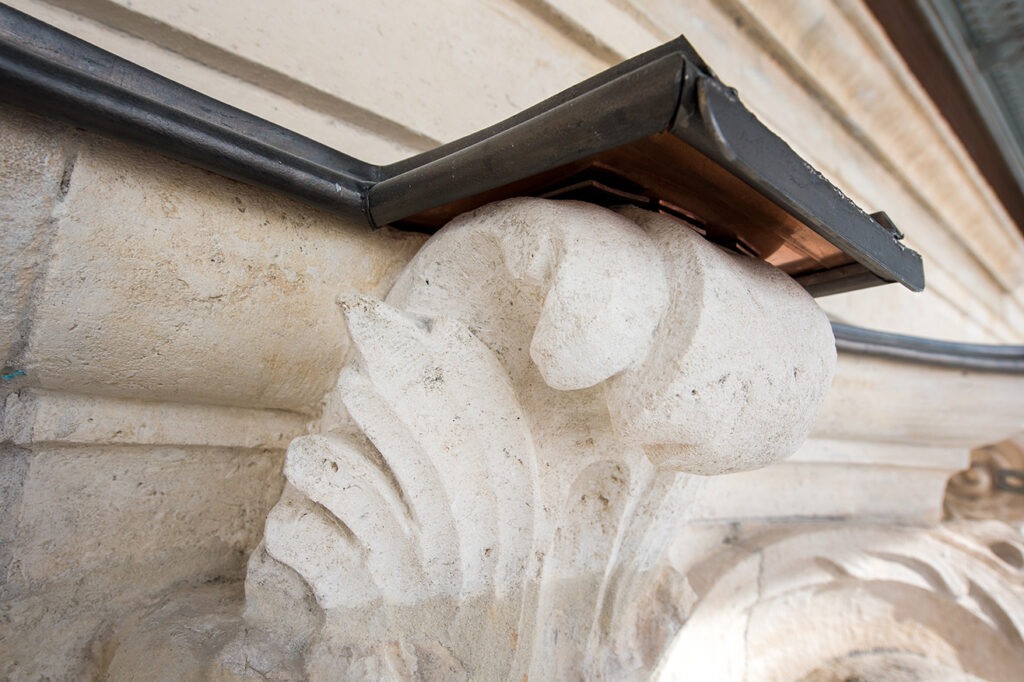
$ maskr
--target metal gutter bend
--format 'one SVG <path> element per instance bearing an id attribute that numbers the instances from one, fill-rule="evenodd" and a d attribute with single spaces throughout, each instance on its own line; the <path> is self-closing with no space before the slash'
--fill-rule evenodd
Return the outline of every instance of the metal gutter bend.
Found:
<path id="1" fill-rule="evenodd" d="M 901 243 L 902 235 L 881 214 L 867 215 L 755 118 L 682 37 L 607 70 L 499 124 L 400 163 L 383 167 L 369 164 L 173 82 L 0 3 L 0 100 L 136 143 L 225 176 L 281 192 L 370 227 L 386 224 L 432 232 L 459 214 L 498 199 L 523 195 L 593 201 L 607 205 L 631 204 L 666 213 L 726 249 L 765 260 L 791 275 L 814 295 L 824 295 L 896 281 L 917 292 L 925 287 L 921 256 Z"/>

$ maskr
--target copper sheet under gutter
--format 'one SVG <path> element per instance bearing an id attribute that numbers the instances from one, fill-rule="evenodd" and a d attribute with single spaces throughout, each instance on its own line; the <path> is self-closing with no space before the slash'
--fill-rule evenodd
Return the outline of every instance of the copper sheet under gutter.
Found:
<path id="1" fill-rule="evenodd" d="M 0 99 L 156 150 L 167 155 L 242 181 L 275 190 L 373 227 L 384 224 L 432 232 L 457 214 L 503 197 L 526 195 L 584 199 L 610 205 L 628 203 L 669 214 L 725 248 L 766 260 L 787 272 L 817 296 L 898 281 L 916 292 L 925 286 L 921 256 L 900 242 L 901 235 L 882 215 L 868 216 L 757 120 L 742 104 L 733 90 L 722 84 L 683 37 L 618 65 L 493 127 L 387 167 L 371 165 L 180 85 L 0 3 Z"/>

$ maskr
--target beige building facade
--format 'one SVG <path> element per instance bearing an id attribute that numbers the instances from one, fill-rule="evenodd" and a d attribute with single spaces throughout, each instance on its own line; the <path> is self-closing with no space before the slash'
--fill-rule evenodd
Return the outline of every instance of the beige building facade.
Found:
<path id="1" fill-rule="evenodd" d="M 6 679 L 369 679 L 1020 680 L 1024 674 L 1024 507 L 1005 472 L 1024 468 L 1024 375 L 883 358 L 836 348 L 828 320 L 903 334 L 983 344 L 1024 344 L 1024 236 L 875 18 L 860 0 L 502 0 L 437 2 L 298 0 L 289 4 L 158 0 L 9 0 L 7 4 L 167 77 L 361 159 L 389 164 L 492 125 L 619 62 L 683 34 L 760 120 L 866 211 L 885 210 L 924 259 L 928 288 L 920 294 L 892 285 L 815 299 L 773 268 L 725 257 L 703 240 L 674 234 L 658 216 L 524 198 L 480 210 L 435 236 L 355 224 L 284 197 L 0 101 L 0 353 L 4 367 L 0 419 L 0 671 Z"/>

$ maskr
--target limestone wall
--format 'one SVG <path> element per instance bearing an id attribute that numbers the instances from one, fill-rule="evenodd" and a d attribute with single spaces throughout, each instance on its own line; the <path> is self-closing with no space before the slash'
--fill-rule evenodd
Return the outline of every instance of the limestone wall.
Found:
<path id="1" fill-rule="evenodd" d="M 349 347 L 337 297 L 357 293 L 383 297 L 425 237 L 384 229 L 373 233 L 272 194 L 8 107 L 0 108 L 0 365 L 0 676 L 21 679 L 85 677 L 101 668 L 117 622 L 181 586 L 238 581 L 281 489 L 283 448 L 317 420 Z M 607 67 L 683 32 L 751 110 L 865 209 L 886 210 L 925 259 L 928 291 L 917 296 L 894 286 L 819 300 L 836 319 L 878 328 L 956 339 L 1020 343 L 1024 337 L 1024 240 L 866 10 L 857 0 L 452 0 L 445 2 L 321 0 L 258 4 L 239 0 L 7 0 L 9 4 L 172 78 L 366 160 L 386 164 L 502 119 Z M 966 465 L 968 448 L 1006 437 L 1020 426 L 1014 402 L 1003 414 L 988 408 L 1022 396 L 1017 385 L 989 386 L 981 376 L 945 383 L 923 369 L 895 382 L 889 368 L 841 356 L 836 387 L 812 438 L 790 463 L 704 482 L 693 489 L 693 517 L 713 521 L 759 518 L 869 517 L 885 522 L 934 521 L 948 474 Z M 955 397 L 980 416 L 944 430 L 928 426 Z M 928 402 L 916 404 L 892 385 L 930 390 Z M 846 419 L 850 396 L 862 398 L 855 423 Z M 756 498 L 749 490 L 784 491 Z"/>
<path id="2" fill-rule="evenodd" d="M 5 366 L 0 407 L 0 602 L 0 656 L 4 677 L 62 679 L 101 657 L 91 643 L 108 625 L 180 585 L 240 579 L 247 556 L 259 539 L 267 512 L 280 494 L 283 449 L 319 414 L 324 393 L 331 387 L 348 347 L 336 297 L 355 291 L 381 296 L 424 237 L 383 230 L 374 233 L 229 180 L 9 108 L 0 108 L 3 238 L 0 242 L 3 293 L 0 334 Z"/>

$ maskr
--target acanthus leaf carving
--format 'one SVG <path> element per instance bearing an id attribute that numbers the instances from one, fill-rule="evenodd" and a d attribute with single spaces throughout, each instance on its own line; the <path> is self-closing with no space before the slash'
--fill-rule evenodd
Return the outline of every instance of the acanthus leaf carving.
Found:
<path id="1" fill-rule="evenodd" d="M 352 296 L 342 303 L 355 354 L 338 379 L 334 414 L 325 418 L 324 434 L 298 438 L 289 448 L 286 465 L 287 489 L 266 523 L 264 550 L 249 572 L 250 613 L 257 613 L 266 590 L 297 576 L 312 594 L 323 618 L 281 655 L 280 672 L 302 668 L 310 678 L 536 679 L 644 677 L 655 668 L 681 625 L 694 592 L 666 549 L 686 521 L 688 472 L 712 474 L 763 466 L 790 453 L 805 438 L 831 379 L 836 355 L 827 319 L 797 283 L 762 262 L 723 252 L 668 217 L 632 211 L 620 214 L 582 203 L 521 199 L 495 204 L 457 219 L 427 242 L 384 301 Z"/>

